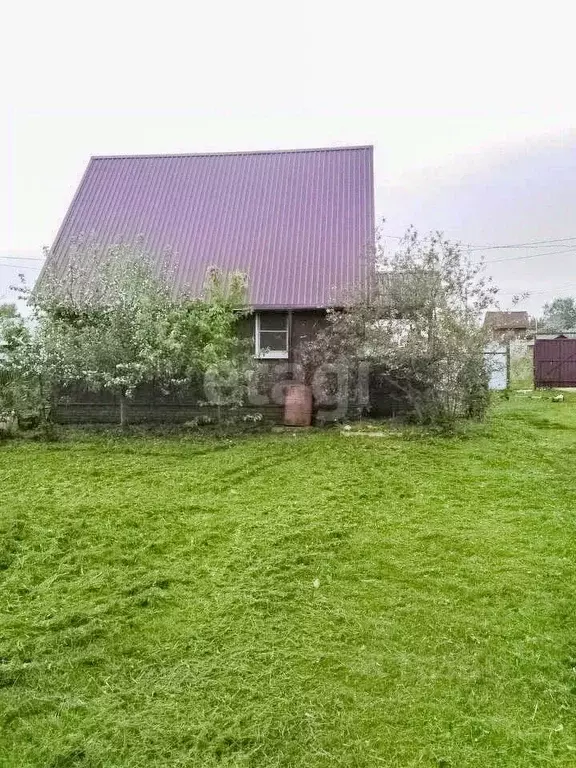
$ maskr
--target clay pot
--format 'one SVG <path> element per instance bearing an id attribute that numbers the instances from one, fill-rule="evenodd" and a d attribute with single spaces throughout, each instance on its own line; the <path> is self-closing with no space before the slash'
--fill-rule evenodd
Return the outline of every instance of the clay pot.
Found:
<path id="1" fill-rule="evenodd" d="M 304 384 L 293 384 L 286 388 L 284 418 L 284 424 L 288 426 L 310 426 L 312 421 L 312 392 L 310 387 Z"/>

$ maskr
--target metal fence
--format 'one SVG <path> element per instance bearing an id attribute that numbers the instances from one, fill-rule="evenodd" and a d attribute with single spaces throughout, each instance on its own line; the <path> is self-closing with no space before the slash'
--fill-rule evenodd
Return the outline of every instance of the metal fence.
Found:
<path id="1" fill-rule="evenodd" d="M 534 346 L 534 378 L 536 387 L 576 387 L 576 339 L 536 339 Z"/>
<path id="2" fill-rule="evenodd" d="M 491 343 L 485 348 L 484 355 L 487 370 L 489 377 L 489 390 L 503 390 L 507 388 L 509 384 L 510 355 L 509 346 L 505 344 Z"/>

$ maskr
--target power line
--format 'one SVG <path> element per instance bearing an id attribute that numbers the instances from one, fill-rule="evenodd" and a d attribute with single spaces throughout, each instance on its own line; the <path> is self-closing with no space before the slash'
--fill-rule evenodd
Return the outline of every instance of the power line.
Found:
<path id="1" fill-rule="evenodd" d="M 538 247 L 552 247 L 556 243 L 576 241 L 576 237 L 571 237 L 552 240 L 534 241 L 525 243 L 482 246 L 469 247 L 469 251 Z M 44 257 L 6 256 L 0 257 L 8 261 L 0 261 L 0 266 L 32 270 L 42 268 L 39 266 L 19 263 L 22 261 L 45 261 Z M 486 260 L 484 264 L 502 263 L 535 258 L 565 254 L 574 252 L 572 247 L 563 250 L 518 256 Z M 401 240 L 405 236 L 387 235 L 383 235 L 383 237 Z"/>
<path id="2" fill-rule="evenodd" d="M 484 261 L 485 264 L 499 263 L 506 262 L 510 262 L 535 258 L 546 256 L 552 256 L 571 253 L 575 253 L 574 247 L 566 249 L 562 249 L 558 251 L 547 252 L 535 254 L 531 254 L 520 256 L 499 258 Z"/>
<path id="3" fill-rule="evenodd" d="M 564 241 L 561 240 L 557 241 L 551 241 L 547 244 L 545 243 L 525 245 L 504 245 L 497 247 L 496 246 L 489 248 L 483 248 L 479 246 L 472 247 L 468 250 L 474 251 L 481 250 L 481 251 L 495 249 L 518 249 L 522 248 L 524 250 L 529 249 L 552 248 L 556 247 Z M 566 240 L 568 243 L 571 239 L 570 238 Z"/>
<path id="4" fill-rule="evenodd" d="M 518 248 L 529 248 L 552 247 L 559 243 L 566 242 L 576 241 L 576 236 L 571 237 L 554 239 L 549 239 L 538 241 L 530 241 L 522 243 L 516 243 L 494 244 L 482 245 L 470 243 L 462 243 L 467 246 L 470 251 L 507 249 Z M 384 234 L 383 237 L 398 240 L 402 240 L 405 236 L 400 236 Z"/>
<path id="5" fill-rule="evenodd" d="M 564 242 L 576 241 L 576 236 L 566 238 L 542 240 L 543 241 L 531 241 L 523 243 L 493 245 L 481 245 L 467 244 L 470 251 L 524 248 L 555 247 L 553 246 L 559 243 Z M 20 256 L 2 255 L 2 259 L 25 261 L 45 261 L 45 256 Z M 391 239 L 400 240 L 404 239 L 405 235 L 401 236 L 397 235 L 383 234 L 382 237 Z M 530 258 L 528 257 L 517 257 L 520 258 Z"/>
<path id="6" fill-rule="evenodd" d="M 44 261 L 46 257 L 34 256 L 22 256 L 2 255 L 0 258 L 5 259 L 11 260 L 12 259 L 16 260 L 33 261 Z"/>
<path id="7" fill-rule="evenodd" d="M 470 250 L 474 251 L 477 250 L 489 250 L 515 248 L 538 247 L 551 247 L 557 243 L 575 241 L 576 237 L 567 237 L 569 238 L 552 239 L 537 241 L 533 241 L 522 243 L 511 244 L 491 245 L 482 246 L 470 244 Z"/>
<path id="8" fill-rule="evenodd" d="M 0 266 L 13 268 L 18 269 L 39 270 L 43 267 L 40 266 L 14 263 L 8 263 L 0 261 Z"/>
<path id="9" fill-rule="evenodd" d="M 542 294 L 554 292 L 566 288 L 571 287 L 576 285 L 576 281 L 570 281 L 555 286 L 551 286 L 545 289 L 534 291 L 528 288 L 515 290 L 516 291 L 499 291 L 499 295 L 520 295 L 526 292 L 530 296 L 536 294 Z"/>

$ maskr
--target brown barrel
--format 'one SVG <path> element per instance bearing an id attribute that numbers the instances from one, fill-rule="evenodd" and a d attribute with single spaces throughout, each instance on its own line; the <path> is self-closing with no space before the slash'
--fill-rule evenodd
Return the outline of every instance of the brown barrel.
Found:
<path id="1" fill-rule="evenodd" d="M 284 424 L 290 426 L 310 426 L 312 419 L 312 393 L 310 387 L 303 384 L 292 384 L 286 388 L 284 419 Z"/>

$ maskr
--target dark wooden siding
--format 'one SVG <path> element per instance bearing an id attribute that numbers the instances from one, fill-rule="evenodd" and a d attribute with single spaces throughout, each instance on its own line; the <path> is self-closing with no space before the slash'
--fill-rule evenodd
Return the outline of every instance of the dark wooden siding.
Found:
<path id="1" fill-rule="evenodd" d="M 307 310 L 305 311 L 293 311 L 291 315 L 291 330 L 289 344 L 289 356 L 288 361 L 293 362 L 297 357 L 297 349 L 299 345 L 314 338 L 319 329 L 325 326 L 326 322 L 326 314 L 324 310 Z M 255 340 L 255 313 L 241 321 L 240 330 L 241 334 L 251 339 L 253 344 Z M 275 365 L 283 360 L 262 360 L 261 362 L 269 364 Z M 260 312 L 261 315 L 274 313 Z"/>
<path id="2" fill-rule="evenodd" d="M 201 405 L 205 398 L 201 382 L 191 386 L 184 392 L 166 394 L 154 387 L 141 387 L 127 405 L 127 418 L 130 423 L 183 423 L 196 420 L 216 421 L 233 416 L 240 419 L 260 416 L 267 421 L 281 422 L 283 414 L 283 388 L 278 386 L 278 381 L 285 381 L 287 377 L 282 366 L 295 360 L 298 345 L 312 338 L 325 321 L 325 312 L 321 310 L 292 312 L 289 360 L 254 360 L 254 365 L 260 372 L 258 391 L 266 401 L 232 408 Z M 56 399 L 53 412 L 54 419 L 60 423 L 117 423 L 119 419 L 119 402 L 117 397 L 109 392 L 92 392 L 83 386 L 60 391 Z M 254 339 L 255 317 L 251 315 L 240 323 L 239 334 Z"/>
<path id="3" fill-rule="evenodd" d="M 292 361 L 294 358 L 294 354 L 299 345 L 314 338 L 320 329 L 326 326 L 326 313 L 322 310 L 317 311 L 299 312 L 292 313 L 291 338 L 291 343 L 290 348 Z"/>

